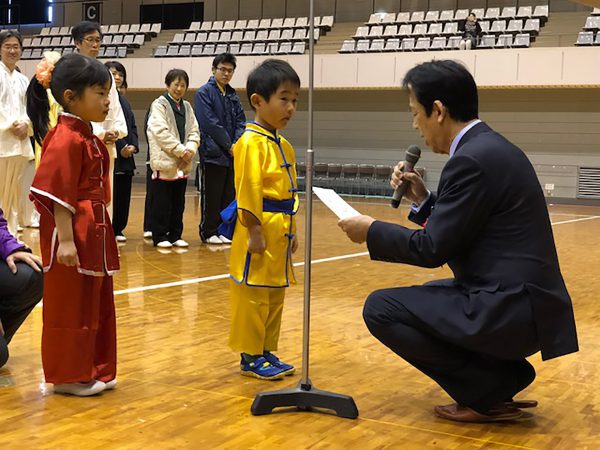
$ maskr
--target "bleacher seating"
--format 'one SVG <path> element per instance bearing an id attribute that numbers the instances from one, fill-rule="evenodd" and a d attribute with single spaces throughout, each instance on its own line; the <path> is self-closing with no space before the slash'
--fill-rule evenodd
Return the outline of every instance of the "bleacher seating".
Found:
<path id="1" fill-rule="evenodd" d="M 437 11 L 438 10 L 371 14 L 368 21 L 357 28 L 353 38 L 354 44 L 349 40 L 344 41 L 338 53 L 377 51 L 445 50 L 457 49 L 462 33 L 459 29 L 459 23 L 465 20 L 470 12 L 475 12 L 483 32 L 477 48 L 486 48 L 529 47 L 539 33 L 540 27 L 544 26 L 548 16 L 548 5 L 533 6 L 508 6 L 501 8 L 496 7 Z M 586 25 L 596 30 L 600 28 L 600 16 L 588 18 Z"/>
<path id="2" fill-rule="evenodd" d="M 583 27 L 583 31 L 578 33 L 577 39 L 574 45 L 579 46 L 596 46 L 600 45 L 600 8 L 594 8 L 590 16 L 587 17 L 585 23 Z"/>
<path id="3" fill-rule="evenodd" d="M 141 47 L 148 40 L 158 35 L 162 27 L 160 23 L 151 24 L 142 24 L 102 25 L 103 41 L 98 58 L 124 58 L 135 49 Z M 43 27 L 38 37 L 26 37 L 23 42 L 23 52 L 22 59 L 40 59 L 44 51 L 54 50 L 62 54 L 73 53 L 74 45 L 71 35 L 71 27 Z"/>
<path id="4" fill-rule="evenodd" d="M 188 29 L 176 34 L 166 48 L 160 47 L 154 51 L 154 57 L 163 57 L 182 56 L 180 48 L 184 47 L 185 56 L 211 56 L 227 51 L 241 55 L 265 55 L 304 54 L 306 50 L 310 37 L 309 21 L 307 17 L 290 17 L 285 18 L 218 21 L 192 22 Z M 332 16 L 315 17 L 313 38 L 315 42 L 333 26 L 333 15 Z M 383 33 L 383 26 L 380 30 L 373 30 L 372 38 L 379 38 L 379 32 Z M 371 44 L 369 40 L 367 50 L 360 51 L 369 51 Z M 188 55 L 188 45 L 192 47 Z M 376 44 L 373 51 L 382 51 L 376 49 Z M 352 52 L 357 49 L 353 45 Z"/>

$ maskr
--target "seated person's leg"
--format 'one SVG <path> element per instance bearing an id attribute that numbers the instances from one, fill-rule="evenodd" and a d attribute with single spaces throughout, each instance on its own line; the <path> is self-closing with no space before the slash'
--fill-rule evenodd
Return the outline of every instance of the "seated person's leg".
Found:
<path id="1" fill-rule="evenodd" d="M 8 345 L 18 329 L 31 311 L 40 300 L 42 296 L 43 284 L 43 273 L 34 271 L 28 264 L 17 262 L 17 273 L 13 274 L 4 261 L 0 261 L 0 319 L 2 323 L 4 331 L 4 339 Z"/>
<path id="2" fill-rule="evenodd" d="M 4 366 L 8 360 L 9 354 L 7 344 L 0 332 L 0 368 Z"/>

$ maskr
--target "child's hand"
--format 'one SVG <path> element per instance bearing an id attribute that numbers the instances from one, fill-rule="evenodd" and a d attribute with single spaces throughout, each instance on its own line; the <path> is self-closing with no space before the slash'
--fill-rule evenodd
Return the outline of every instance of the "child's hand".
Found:
<path id="1" fill-rule="evenodd" d="M 295 253 L 297 251 L 298 247 L 298 241 L 296 235 L 294 235 L 291 242 L 291 249 L 292 253 Z"/>
<path id="2" fill-rule="evenodd" d="M 266 243 L 262 229 L 260 225 L 256 225 L 249 228 L 249 235 L 248 250 L 250 253 L 263 254 L 266 249 Z"/>
<path id="3" fill-rule="evenodd" d="M 118 132 L 113 130 L 110 130 L 105 132 L 104 136 L 103 141 L 106 145 L 114 144 L 118 138 Z"/>
<path id="4" fill-rule="evenodd" d="M 73 241 L 65 241 L 59 243 L 57 254 L 57 261 L 61 264 L 68 266 L 75 266 L 79 264 L 77 249 Z"/>

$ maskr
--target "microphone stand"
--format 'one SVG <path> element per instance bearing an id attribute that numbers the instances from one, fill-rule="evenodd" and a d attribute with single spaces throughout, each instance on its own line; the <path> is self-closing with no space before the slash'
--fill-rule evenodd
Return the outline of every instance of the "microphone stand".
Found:
<path id="1" fill-rule="evenodd" d="M 354 419 L 358 417 L 358 410 L 352 397 L 345 395 L 319 390 L 314 387 L 309 377 L 310 298 L 311 276 L 312 209 L 312 190 L 314 155 L 313 144 L 313 102 L 314 80 L 314 0 L 310 0 L 309 33 L 309 59 L 308 122 L 308 146 L 306 154 L 306 227 L 304 277 L 303 343 L 302 376 L 300 382 L 295 388 L 261 393 L 257 394 L 251 407 L 251 414 L 256 415 L 263 415 L 272 413 L 274 408 L 285 407 L 294 407 L 298 410 L 307 411 L 319 411 L 313 408 L 332 410 L 340 417 Z"/>

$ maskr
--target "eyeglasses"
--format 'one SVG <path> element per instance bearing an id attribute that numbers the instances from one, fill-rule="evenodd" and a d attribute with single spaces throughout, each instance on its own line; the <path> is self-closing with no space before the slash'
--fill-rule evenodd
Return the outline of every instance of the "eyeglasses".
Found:
<path id="1" fill-rule="evenodd" d="M 7 51 L 18 51 L 22 48 L 19 46 L 17 46 L 3 45 L 2 48 L 3 49 Z"/>
<path id="2" fill-rule="evenodd" d="M 222 73 L 228 75 L 232 75 L 235 71 L 235 69 L 230 69 L 223 67 L 217 67 L 217 71 L 218 70 Z"/>
<path id="3" fill-rule="evenodd" d="M 100 44 L 102 41 L 102 39 L 98 37 L 87 37 L 82 40 L 89 44 Z"/>

